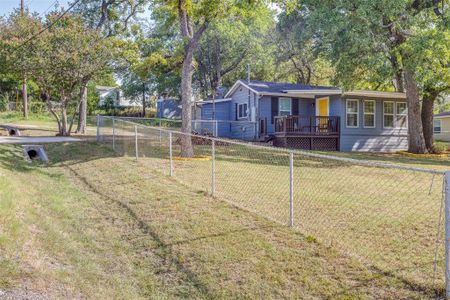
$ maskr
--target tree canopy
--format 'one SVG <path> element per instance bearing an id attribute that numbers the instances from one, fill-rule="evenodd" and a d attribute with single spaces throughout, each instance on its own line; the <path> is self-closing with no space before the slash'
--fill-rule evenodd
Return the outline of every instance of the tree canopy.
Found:
<path id="1" fill-rule="evenodd" d="M 81 0 L 69 16 L 59 21 L 30 42 L 23 43 L 55 19 L 62 12 L 54 12 L 44 20 L 27 12 L 23 17 L 17 11 L 1 21 L 0 45 L 1 89 L 10 89 L 23 78 L 29 77 L 50 94 L 52 99 L 77 98 L 78 89 L 103 73 L 115 73 L 127 95 L 154 97 L 169 95 L 181 98 L 183 107 L 183 132 L 190 132 L 192 100 L 216 97 L 218 86 L 232 86 L 234 80 L 247 77 L 247 64 L 253 79 L 339 86 L 345 89 L 364 89 L 406 92 L 409 105 L 410 152 L 433 151 L 432 121 L 434 106 L 437 100 L 450 93 L 450 16 L 448 0 L 377 0 L 373 1 L 359 0 L 311 0 L 267 1 L 205 0 L 196 1 L 184 0 Z M 183 156 L 193 155 L 189 139 L 182 141 Z"/>

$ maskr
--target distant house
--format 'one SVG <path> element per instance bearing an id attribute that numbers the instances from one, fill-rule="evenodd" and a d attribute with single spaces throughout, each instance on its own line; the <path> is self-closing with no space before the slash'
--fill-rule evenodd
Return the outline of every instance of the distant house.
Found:
<path id="1" fill-rule="evenodd" d="M 134 99 L 125 97 L 123 91 L 118 87 L 96 86 L 96 90 L 99 95 L 100 99 L 98 105 L 99 107 L 103 106 L 107 103 L 108 99 L 113 102 L 115 107 L 137 107 L 141 106 L 142 108 L 142 103 L 140 99 Z"/>
<path id="2" fill-rule="evenodd" d="M 161 98 L 157 100 L 157 118 L 179 119 L 181 119 L 181 115 L 182 109 L 181 102 L 179 99 L 175 98 Z"/>
<path id="3" fill-rule="evenodd" d="M 236 137 L 247 140 L 262 141 L 272 140 L 275 146 L 294 148 L 320 150 L 363 151 L 395 151 L 404 150 L 408 148 L 407 106 L 405 93 L 369 91 L 356 91 L 344 92 L 338 87 L 318 86 L 271 82 L 238 80 L 231 88 L 222 99 L 204 101 L 201 105 L 201 119 L 206 120 L 216 120 L 221 127 L 217 130 L 219 136 Z"/>
<path id="4" fill-rule="evenodd" d="M 434 115 L 433 127 L 435 140 L 448 141 L 450 141 L 450 111 L 446 111 L 448 112 L 444 112 Z"/>

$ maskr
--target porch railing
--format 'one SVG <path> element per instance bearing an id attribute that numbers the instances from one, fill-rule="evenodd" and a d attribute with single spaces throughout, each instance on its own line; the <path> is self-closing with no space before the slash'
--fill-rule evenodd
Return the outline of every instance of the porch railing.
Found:
<path id="1" fill-rule="evenodd" d="M 276 116 L 274 119 L 275 130 L 275 134 L 298 135 L 339 135 L 339 129 L 340 131 L 339 122 L 340 117 L 336 116 Z"/>

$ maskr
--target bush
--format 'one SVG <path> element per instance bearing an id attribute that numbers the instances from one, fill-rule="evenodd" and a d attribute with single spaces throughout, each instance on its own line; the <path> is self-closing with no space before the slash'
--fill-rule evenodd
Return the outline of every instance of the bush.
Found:
<path id="1" fill-rule="evenodd" d="M 32 113 L 37 114 L 42 114 L 46 112 L 47 112 L 47 107 L 46 103 L 45 103 L 41 101 L 31 101 L 29 104 L 29 109 Z"/>
<path id="2" fill-rule="evenodd" d="M 437 153 L 444 153 L 449 151 L 449 144 L 448 142 L 440 141 L 435 141 L 434 145 L 436 149 Z"/>
<path id="3" fill-rule="evenodd" d="M 0 97 L 0 112 L 2 112 L 9 111 L 9 107 L 10 97 L 8 94 L 1 94 Z"/>

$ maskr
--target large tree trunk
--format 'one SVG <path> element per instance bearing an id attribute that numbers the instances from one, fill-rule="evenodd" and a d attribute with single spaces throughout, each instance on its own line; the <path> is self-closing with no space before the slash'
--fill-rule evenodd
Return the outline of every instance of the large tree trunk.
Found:
<path id="1" fill-rule="evenodd" d="M 193 68 L 193 56 L 201 37 L 206 29 L 209 23 L 206 19 L 195 33 L 194 33 L 191 19 L 186 10 L 186 0 L 178 0 L 178 18 L 179 16 L 181 34 L 186 41 L 184 49 L 184 57 L 182 66 L 181 83 L 182 116 L 182 133 L 184 133 L 181 137 L 181 157 L 194 157 L 194 151 L 191 137 L 190 135 L 192 131 L 192 109 L 191 105 Z"/>
<path id="2" fill-rule="evenodd" d="M 84 134 L 86 133 L 86 129 L 87 109 L 87 87 L 88 86 L 84 85 L 80 88 L 80 105 L 78 123 L 76 131 L 76 133 Z"/>
<path id="3" fill-rule="evenodd" d="M 422 105 L 422 111 L 421 116 L 423 128 L 423 133 L 426 147 L 429 153 L 435 153 L 438 151 L 434 145 L 434 130 L 433 126 L 434 112 L 434 104 L 438 94 L 433 92 L 425 94 L 423 98 Z"/>
<path id="4" fill-rule="evenodd" d="M 391 54 L 390 59 L 392 67 L 394 74 L 394 81 L 393 83 L 397 92 L 404 92 L 404 91 L 403 70 L 399 64 L 397 57 L 395 54 Z"/>
<path id="5" fill-rule="evenodd" d="M 28 119 L 28 105 L 27 84 L 27 80 L 25 76 L 23 79 L 22 89 L 23 105 L 23 115 L 25 119 Z"/>
<path id="6" fill-rule="evenodd" d="M 191 122 L 192 118 L 191 102 L 192 92 L 192 82 L 193 70 L 192 66 L 194 49 L 192 49 L 191 45 L 188 45 L 182 67 L 181 84 L 182 115 L 182 132 L 185 133 L 181 138 L 181 157 L 193 157 L 194 153 L 191 136 L 190 135 L 192 131 L 192 126 Z"/>
<path id="7" fill-rule="evenodd" d="M 413 71 L 408 68 L 405 68 L 404 73 L 405 84 L 406 90 L 406 94 L 408 105 L 408 124 L 409 142 L 408 151 L 412 153 L 426 153 L 427 151 L 423 134 L 423 129 L 421 115 L 421 109 L 418 90 Z"/>
<path id="8" fill-rule="evenodd" d="M 61 121 L 60 136 L 69 136 L 70 134 L 68 131 L 68 124 L 67 111 L 66 107 L 63 106 L 61 109 Z"/>

